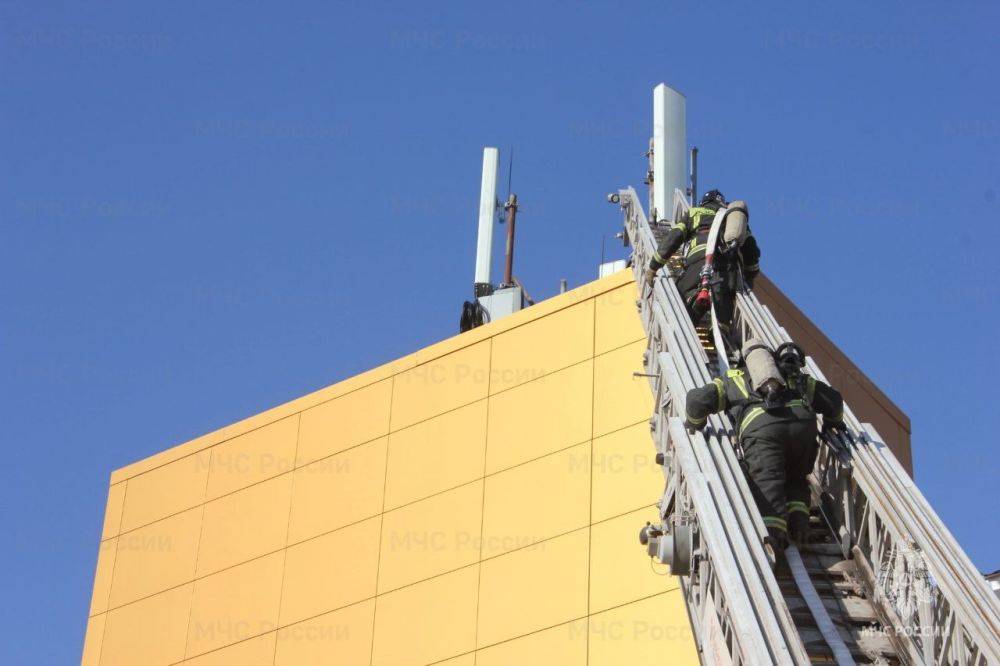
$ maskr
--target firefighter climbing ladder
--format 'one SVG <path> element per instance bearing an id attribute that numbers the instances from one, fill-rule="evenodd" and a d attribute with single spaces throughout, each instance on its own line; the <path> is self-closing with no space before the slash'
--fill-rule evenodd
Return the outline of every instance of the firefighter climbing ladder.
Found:
<path id="1" fill-rule="evenodd" d="M 690 321 L 672 278 L 658 278 L 652 290 L 644 286 L 639 306 L 648 341 L 644 362 L 655 399 L 651 433 L 666 481 L 661 506 L 662 525 L 647 529 L 648 549 L 679 575 L 700 657 L 704 664 L 784 664 L 843 663 L 1000 666 L 1000 602 L 871 425 L 860 422 L 845 404 L 846 435 L 824 440 L 810 481 L 815 505 L 811 528 L 816 543 L 787 558 L 799 574 L 798 581 L 786 564 L 775 567 L 775 555 L 764 542 L 766 531 L 740 467 L 731 426 L 725 414 L 711 416 L 703 433 L 688 434 L 683 424 L 685 392 L 711 381 L 717 358 L 710 358 Z M 619 191 L 617 199 L 624 211 L 626 239 L 633 249 L 632 268 L 639 282 L 656 244 L 637 193 L 631 188 Z M 774 347 L 791 338 L 751 292 L 739 293 L 734 328 L 744 340 L 755 336 Z M 679 189 L 673 193 L 674 219 L 688 207 L 686 196 Z M 822 380 L 818 367 L 808 358 L 807 371 Z"/>

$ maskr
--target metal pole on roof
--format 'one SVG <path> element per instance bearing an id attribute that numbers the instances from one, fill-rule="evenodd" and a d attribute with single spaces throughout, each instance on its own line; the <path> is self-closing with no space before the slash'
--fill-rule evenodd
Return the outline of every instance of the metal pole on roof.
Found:
<path id="1" fill-rule="evenodd" d="M 507 226 L 506 235 L 506 253 L 504 280 L 503 285 L 508 286 L 513 284 L 513 265 L 516 215 L 518 210 L 517 195 L 512 192 L 504 206 L 506 214 L 506 222 Z"/>

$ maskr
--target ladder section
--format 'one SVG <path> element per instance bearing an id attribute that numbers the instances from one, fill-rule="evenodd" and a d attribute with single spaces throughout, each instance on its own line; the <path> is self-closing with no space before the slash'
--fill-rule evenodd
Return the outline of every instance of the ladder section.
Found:
<path id="1" fill-rule="evenodd" d="M 645 362 L 656 401 L 652 432 L 667 483 L 660 509 L 666 533 L 649 546 L 650 553 L 671 564 L 681 581 L 703 663 L 835 663 L 833 651 L 818 629 L 816 616 L 802 596 L 811 588 L 825 612 L 820 612 L 829 636 L 831 622 L 855 661 L 874 664 L 998 664 L 998 603 L 984 580 L 871 427 L 858 421 L 844 405 L 850 434 L 823 442 L 811 482 L 814 500 L 813 543 L 801 552 L 809 584 L 800 591 L 782 558 L 774 571 L 774 554 L 761 544 L 766 533 L 737 460 L 727 418 L 712 416 L 704 433 L 688 434 L 683 427 L 683 400 L 687 390 L 710 381 L 719 359 L 710 330 L 695 331 L 672 280 L 657 280 L 651 293 L 645 293 L 638 306 L 650 341 Z M 735 327 L 742 340 L 755 336 L 774 346 L 791 339 L 751 292 L 739 294 Z M 619 191 L 627 236 L 633 247 L 633 269 L 640 277 L 656 242 L 633 189 Z M 681 192 L 675 192 L 675 217 L 687 204 Z M 822 374 L 809 358 L 808 370 L 822 380 Z"/>
<path id="2" fill-rule="evenodd" d="M 845 403 L 846 434 L 823 442 L 811 482 L 824 521 L 837 537 L 844 557 L 850 557 L 856 582 L 875 611 L 879 623 L 887 628 L 883 637 L 895 646 L 903 663 L 976 665 L 1000 664 L 1000 603 L 976 568 L 870 424 L 861 423 Z M 751 292 L 737 297 L 737 323 L 744 335 L 757 335 L 773 346 L 792 339 Z M 807 360 L 810 373 L 823 380 L 824 376 L 811 358 Z"/>
<path id="3" fill-rule="evenodd" d="M 694 633 L 704 663 L 735 664 L 806 664 L 810 661 L 772 570 L 774 556 L 762 544 L 766 532 L 738 463 L 726 423 L 720 416 L 712 416 L 704 433 L 687 434 L 676 400 L 683 399 L 687 389 L 710 381 L 709 360 L 672 282 L 658 280 L 651 296 L 640 300 L 641 315 L 650 343 L 644 361 L 655 397 L 656 411 L 651 421 L 657 453 L 664 461 L 665 489 L 660 512 L 670 535 L 649 540 L 649 547 L 679 575 Z M 619 192 L 625 215 L 626 233 L 634 250 L 633 269 L 641 273 L 654 249 L 654 238 L 633 189 Z"/>
<path id="4" fill-rule="evenodd" d="M 809 545 L 797 550 L 809 580 L 808 586 L 823 606 L 828 621 L 855 662 L 859 664 L 900 664 L 898 648 L 888 639 L 885 629 L 860 584 L 852 561 L 843 557 L 840 546 L 831 539 L 831 533 L 817 511 L 811 517 L 811 532 Z M 811 662 L 817 664 L 838 662 L 808 603 L 802 588 L 795 580 L 787 559 L 780 559 L 776 565 L 775 573 L 785 601 L 792 615 Z"/>
<path id="5" fill-rule="evenodd" d="M 805 582 L 794 582 L 787 564 L 772 574 L 773 553 L 762 548 L 764 528 L 736 459 L 726 417 L 716 416 L 704 433 L 688 434 L 680 423 L 682 408 L 670 396 L 684 396 L 689 388 L 703 384 L 717 373 L 726 356 L 717 354 L 721 337 L 711 326 L 693 328 L 673 282 L 659 282 L 648 301 L 640 302 L 650 340 L 650 354 L 659 351 L 659 363 L 647 363 L 648 375 L 664 379 L 653 387 L 658 393 L 653 435 L 666 430 L 669 436 L 656 442 L 670 471 L 661 507 L 667 534 L 650 553 L 671 564 L 673 572 L 682 575 L 682 586 L 705 663 L 727 662 L 719 659 L 718 631 L 704 617 L 720 611 L 704 592 L 699 596 L 700 576 L 691 570 L 689 553 L 694 550 L 702 556 L 713 549 L 710 542 L 695 539 L 706 522 L 721 520 L 736 549 L 736 563 L 741 569 L 741 584 L 749 590 L 758 614 L 772 617 L 761 621 L 772 660 L 782 656 L 791 663 L 834 663 L 835 650 L 827 643 L 830 638 L 841 655 L 840 663 L 897 663 L 894 649 L 879 640 L 862 637 L 847 611 L 865 607 L 865 601 L 847 585 L 816 585 L 810 578 L 843 569 L 820 559 L 828 554 L 806 552 Z M 701 469 L 716 473 L 719 486 L 730 491 L 721 501 L 732 502 L 733 512 L 718 508 L 708 517 L 703 504 L 685 485 L 684 457 L 679 452 L 691 448 Z M 641 207 L 626 208 L 626 215 L 641 242 L 643 228 Z M 642 271 L 646 261 L 640 257 L 632 265 Z M 687 204 L 679 195 L 674 199 L 679 210 Z M 627 193 L 621 192 L 618 201 L 635 201 Z M 703 441 L 709 441 L 708 452 L 702 452 Z M 802 591 L 815 603 L 810 607 Z M 751 555 L 739 557 L 743 548 Z M 731 653 L 736 651 L 731 644 L 725 645 Z M 664 418 L 672 425 L 663 428 Z"/>

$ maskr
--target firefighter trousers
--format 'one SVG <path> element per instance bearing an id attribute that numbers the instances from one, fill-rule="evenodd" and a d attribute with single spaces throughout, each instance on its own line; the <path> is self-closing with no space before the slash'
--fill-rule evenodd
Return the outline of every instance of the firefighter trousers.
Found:
<path id="1" fill-rule="evenodd" d="M 735 292 L 728 274 L 715 277 L 711 286 L 712 299 L 720 325 L 725 335 L 729 335 L 734 312 Z M 700 272 L 704 265 L 703 261 L 688 266 L 677 280 L 677 287 L 688 309 L 689 314 L 696 326 L 701 322 L 696 320 L 691 308 L 695 297 L 700 289 Z"/>
<path id="2" fill-rule="evenodd" d="M 814 423 L 805 428 L 783 423 L 756 429 L 752 435 L 744 437 L 741 441 L 752 494 L 766 525 L 786 532 L 789 512 L 799 511 L 808 515 L 810 498 L 807 476 L 813 469 L 818 449 Z"/>

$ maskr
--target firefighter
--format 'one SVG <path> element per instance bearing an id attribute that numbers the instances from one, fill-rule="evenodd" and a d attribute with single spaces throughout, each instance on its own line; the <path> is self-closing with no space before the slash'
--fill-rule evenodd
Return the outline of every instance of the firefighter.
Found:
<path id="1" fill-rule="evenodd" d="M 706 311 L 694 302 L 700 288 L 702 268 L 705 264 L 707 240 L 714 217 L 719 209 L 727 205 L 724 195 L 717 190 L 711 190 L 704 195 L 699 206 L 691 208 L 678 220 L 660 242 L 645 274 L 646 282 L 652 287 L 656 273 L 684 243 L 690 241 L 684 256 L 684 271 L 677 281 L 677 287 L 686 304 L 693 321 L 697 325 Z M 744 281 L 750 289 L 758 273 L 760 252 L 755 239 L 746 227 L 745 235 L 724 247 L 717 246 L 713 261 L 712 299 L 721 328 L 728 335 L 732 320 L 737 282 L 736 263 L 742 264 Z"/>
<path id="2" fill-rule="evenodd" d="M 751 491 L 765 523 L 772 543 L 778 550 L 785 550 L 789 534 L 796 543 L 804 545 L 808 538 L 810 495 L 807 476 L 813 469 L 818 449 L 816 414 L 822 414 L 824 431 L 843 426 L 843 403 L 841 395 L 827 384 L 803 373 L 805 354 L 795 343 L 784 343 L 774 352 L 757 340 L 751 339 L 743 346 L 743 367 L 730 370 L 725 375 L 700 388 L 691 390 L 686 397 L 686 423 L 689 428 L 700 429 L 707 423 L 707 415 L 725 410 L 729 413 L 742 447 Z"/>

